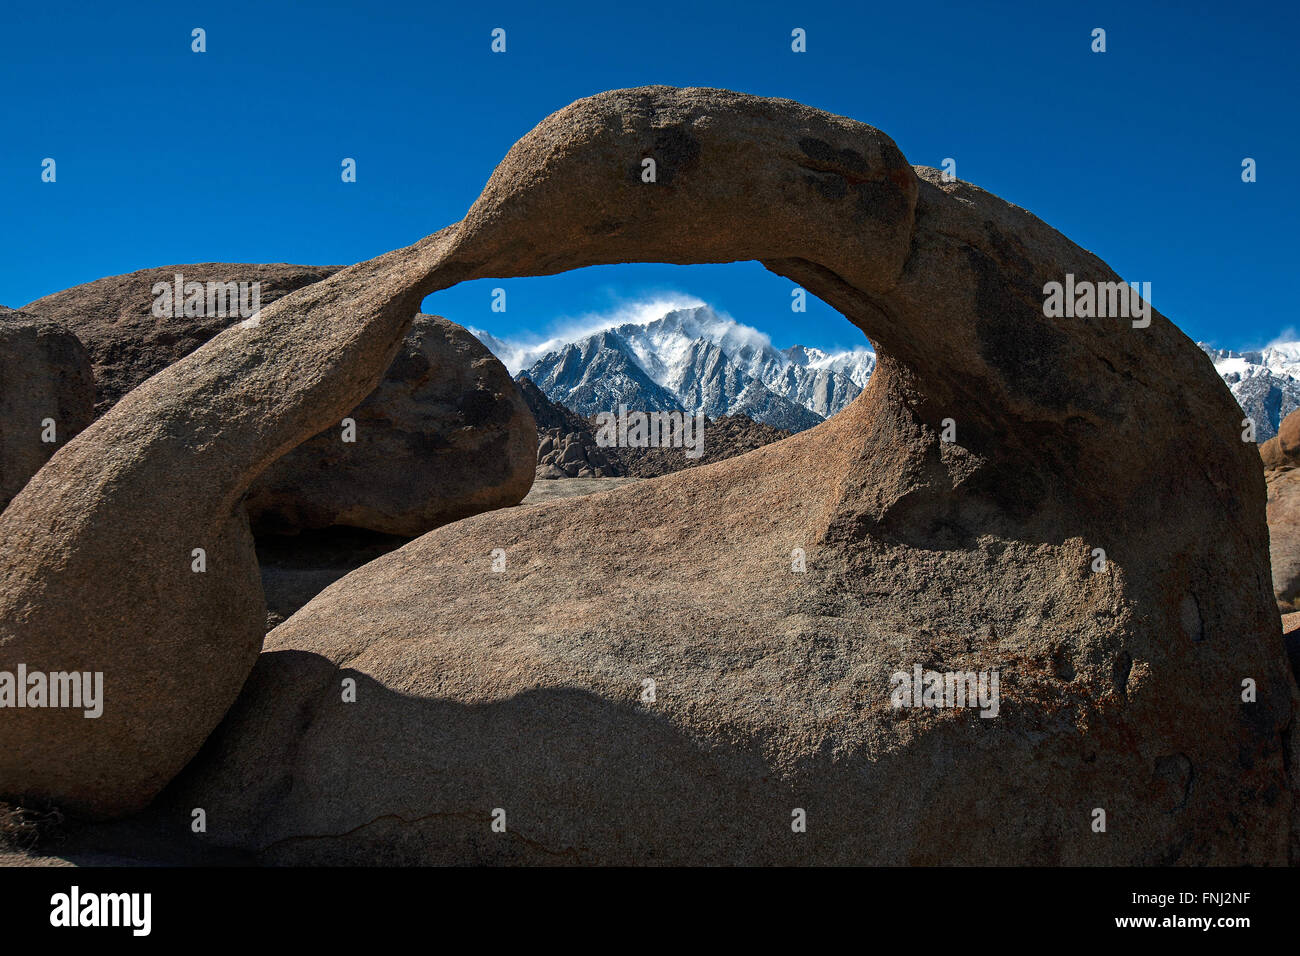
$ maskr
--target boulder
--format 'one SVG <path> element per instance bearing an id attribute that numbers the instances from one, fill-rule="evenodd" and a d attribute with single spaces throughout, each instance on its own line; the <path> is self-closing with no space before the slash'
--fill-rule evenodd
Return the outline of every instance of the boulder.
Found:
<path id="1" fill-rule="evenodd" d="M 44 465 L 0 516 L 0 678 L 24 665 L 29 672 L 102 674 L 102 715 L 90 718 L 72 707 L 5 709 L 0 715 L 0 796 L 45 799 L 91 818 L 118 816 L 142 809 L 190 759 L 236 698 L 260 651 L 267 612 L 243 499 L 255 477 L 287 451 L 338 422 L 380 384 L 418 310 L 427 270 L 409 271 L 414 253 L 408 250 L 338 272 L 262 308 L 258 322 L 238 322 L 134 388 Z M 436 255 L 453 230 L 422 242 L 419 251 Z"/>
<path id="2" fill-rule="evenodd" d="M 0 512 L 55 451 L 86 427 L 93 418 L 95 383 L 89 356 L 75 335 L 62 326 L 0 306 Z"/>
<path id="3" fill-rule="evenodd" d="M 534 481 L 537 431 L 528 406 L 503 365 L 466 329 L 438 316 L 419 315 L 379 387 L 348 415 L 355 427 L 349 443 L 338 424 L 312 438 L 272 465 L 253 485 L 246 503 L 255 533 L 290 533 L 333 526 L 346 526 L 411 537 L 467 516 L 521 502 Z"/>
<path id="4" fill-rule="evenodd" d="M 1300 611 L 1300 470 L 1285 468 L 1266 473 L 1267 493 L 1267 512 L 1270 536 L 1270 550 L 1273 590 L 1279 609 L 1284 612 Z"/>
<path id="5" fill-rule="evenodd" d="M 332 275 L 342 267 L 281 264 L 199 263 L 152 268 L 91 281 L 41 298 L 23 307 L 24 312 L 58 322 L 74 332 L 88 349 L 95 369 L 97 391 L 96 414 L 101 415 L 143 381 L 197 349 L 221 331 L 251 316 L 242 314 L 241 304 L 266 306 L 293 291 Z M 203 286 L 202 305 L 185 314 L 185 283 L 198 283 Z M 209 282 L 214 292 L 210 309 L 208 299 Z M 180 295 L 176 294 L 176 277 L 181 276 Z M 240 283 L 245 294 L 240 298 Z"/>
<path id="6" fill-rule="evenodd" d="M 285 456 L 254 483 L 247 505 L 255 533 L 291 534 L 337 525 L 411 537 L 466 515 L 519 503 L 530 487 L 534 464 L 532 422 L 504 367 L 468 332 L 440 317 L 422 316 L 415 324 L 380 386 L 346 416 L 356 422 L 355 441 L 345 442 L 338 422 Z M 99 381 L 99 413 L 105 412 L 131 389 L 206 343 L 219 332 L 248 318 L 238 307 L 252 303 L 254 283 L 261 308 L 339 271 L 337 266 L 205 263 L 162 267 L 99 280 L 42 298 L 25 308 L 69 325 L 84 339 L 94 359 Z M 203 308 L 184 315 L 186 283 L 203 285 Z M 227 293 L 208 309 L 208 288 Z M 167 295 L 166 308 L 154 308 Z"/>
<path id="7" fill-rule="evenodd" d="M 613 457 L 613 450 L 600 447 L 592 433 L 590 423 L 567 407 L 551 401 L 529 377 L 522 375 L 517 379 L 517 385 L 537 424 L 538 434 L 535 476 L 539 480 L 575 478 L 618 477 L 625 473 Z"/>
<path id="8" fill-rule="evenodd" d="M 1280 470 L 1294 468 L 1300 461 L 1300 409 L 1285 417 L 1279 426 L 1278 433 L 1259 446 L 1260 455 L 1266 470 Z"/>
<path id="9" fill-rule="evenodd" d="M 1289 414 L 1282 422 L 1277 435 L 1260 445 L 1259 450 L 1264 466 L 1267 491 L 1267 516 L 1270 538 L 1270 549 L 1273 590 L 1279 609 L 1284 612 L 1300 611 L 1300 469 L 1300 411 Z"/>
<path id="10" fill-rule="evenodd" d="M 276 382 L 274 408 L 220 427 L 205 406 L 174 440 L 214 427 L 212 443 L 242 451 L 223 472 L 242 474 L 256 444 L 270 458 L 289 440 L 285 419 L 333 407 L 398 339 L 420 296 L 466 279 L 531 275 L 620 261 L 715 262 L 755 259 L 836 307 L 875 342 L 880 364 L 855 404 L 822 425 L 744 455 L 598 494 L 476 516 L 438 529 L 342 578 L 274 631 L 237 705 L 172 791 L 169 813 L 205 806 L 211 842 L 248 848 L 270 862 L 1209 864 L 1282 864 L 1295 852 L 1296 695 L 1270 586 L 1264 481 L 1256 450 L 1239 439 L 1235 401 L 1203 352 L 1157 311 L 1143 328 L 1122 317 L 1045 317 L 1047 282 L 1120 282 L 1110 267 L 1017 206 L 907 160 L 880 130 L 794 103 L 713 90 L 656 87 L 599 94 L 552 115 L 512 148 L 460 225 L 281 301 L 265 332 L 213 341 L 186 370 L 230 369 L 219 389 L 169 398 L 176 410 L 203 396 L 223 408 Z M 897 691 L 917 671 L 1001 679 L 996 708 L 905 706 Z M 276 356 L 307 351 L 325 365 L 312 392 Z M 349 348 L 314 354 L 320 324 L 348 338 Z M 640 179 L 645 157 L 657 160 L 657 182 Z"/>

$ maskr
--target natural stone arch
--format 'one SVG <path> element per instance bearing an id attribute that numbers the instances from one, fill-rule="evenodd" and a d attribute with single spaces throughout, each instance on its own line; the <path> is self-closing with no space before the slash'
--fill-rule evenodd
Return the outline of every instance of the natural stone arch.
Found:
<path id="1" fill-rule="evenodd" d="M 718 91 L 651 88 L 598 95 L 551 116 L 512 149 L 462 223 L 277 301 L 257 329 L 233 330 L 145 385 L 51 461 L 0 519 L 0 534 L 22 537 L 23 557 L 0 562 L 3 609 L 26 615 L 0 635 L 7 648 L 71 649 L 95 616 L 74 587 L 115 553 L 110 517 L 147 553 L 164 553 L 178 539 L 226 531 L 232 568 L 249 558 L 237 502 L 255 473 L 373 388 L 424 295 L 466 279 L 536 274 L 633 259 L 686 263 L 756 258 L 834 305 L 876 341 L 881 365 L 855 405 L 819 428 L 744 457 L 594 498 L 472 518 L 434 532 L 341 581 L 272 634 L 254 681 L 205 757 L 179 784 L 228 822 L 213 838 L 268 850 L 300 837 L 350 834 L 349 852 L 375 855 L 392 834 L 366 829 L 378 818 L 465 818 L 497 787 L 533 787 L 524 845 L 569 848 L 592 860 L 633 861 L 649 850 L 677 860 L 928 860 L 959 852 L 1007 862 L 1242 862 L 1283 860 L 1293 800 L 1282 759 L 1294 703 L 1268 587 L 1263 485 L 1253 449 L 1236 441 L 1234 403 L 1202 354 L 1161 315 L 1140 331 L 1117 319 L 1044 319 L 1042 285 L 1065 276 L 1115 282 L 1114 272 L 1030 215 L 972 186 L 913 169 L 878 130 L 793 103 Z M 985 745 L 974 723 L 876 712 L 889 670 L 915 660 L 1006 667 L 1005 716 Z M 223 680 L 204 692 L 202 733 L 229 704 L 255 649 L 251 628 L 216 624 L 229 595 L 173 592 L 167 574 L 131 569 L 127 596 L 216 642 L 221 653 L 175 657 L 182 674 L 221 660 Z M 203 738 L 190 732 L 142 779 L 117 780 L 116 800 L 82 784 L 94 755 L 53 768 L 20 745 L 5 774 L 112 813 L 144 803 Z M 605 736 L 559 741 L 582 715 L 616 725 L 664 767 L 695 774 L 699 786 L 643 787 Z M 858 814 L 859 826 L 836 820 L 803 844 L 758 824 L 799 796 Z M 684 696 L 655 712 L 629 710 L 632 679 L 665 653 Z M 372 682 L 370 721 L 329 710 L 336 667 L 350 667 Z M 200 503 L 169 500 L 151 524 L 137 500 L 163 476 L 185 479 Z M 404 838 L 410 859 L 441 859 L 475 840 L 469 831 Z M 503 752 L 484 727 L 542 733 L 554 760 Z M 435 791 L 403 789 L 403 774 L 377 774 L 373 760 L 415 774 L 433 758 L 446 770 Z M 503 546 L 524 573 L 486 577 L 472 559 Z M 1098 804 L 1125 824 L 1122 840 L 1090 834 L 1087 813 Z M 814 575 L 783 576 L 782 549 L 808 544 Z M 563 784 L 585 808 L 579 819 L 543 812 Z M 697 588 L 695 618 L 664 610 L 678 587 Z M 114 639 L 153 654 L 145 628 L 117 623 Z M 768 710 L 753 686 L 766 655 L 776 662 Z M 1236 694 L 1242 675 L 1268 689 L 1247 709 Z M 1091 548 L 1105 547 L 1111 571 L 1090 573 Z M 640 182 L 640 159 L 656 157 L 658 182 Z M 936 842 L 943 826 L 964 815 L 972 827 Z M 157 719 L 143 709 L 117 725 L 118 733 Z M 959 425 L 955 444 L 937 440 L 944 417 Z M 624 816 L 598 820 L 601 792 Z M 550 634 L 546 612 L 562 610 L 564 635 Z M 47 721 L 36 736 L 64 740 L 67 729 Z M 61 515 L 73 517 L 55 536 L 36 531 Z M 824 641 L 834 674 L 809 656 Z M 668 845 L 652 844 L 660 826 L 676 827 Z"/>

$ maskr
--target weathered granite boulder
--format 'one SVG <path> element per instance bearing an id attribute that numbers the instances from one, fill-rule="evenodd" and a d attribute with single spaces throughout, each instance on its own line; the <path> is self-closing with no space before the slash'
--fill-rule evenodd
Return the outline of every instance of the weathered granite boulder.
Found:
<path id="1" fill-rule="evenodd" d="M 451 521 L 488 510 L 518 504 L 528 492 L 534 477 L 537 431 L 529 408 L 503 365 L 470 332 L 440 316 L 419 315 L 379 387 L 348 415 L 351 426 L 335 425 L 301 445 L 267 469 L 252 486 L 246 504 L 255 532 L 289 533 L 332 526 L 346 526 L 413 537 Z"/>
<path id="2" fill-rule="evenodd" d="M 76 336 L 62 326 L 0 306 L 0 512 L 55 451 L 87 426 L 93 418 L 95 382 L 89 357 Z"/>
<path id="3" fill-rule="evenodd" d="M 152 268 L 95 280 L 38 299 L 23 307 L 24 312 L 60 323 L 74 332 L 88 349 L 95 369 L 97 392 L 96 414 L 102 415 L 127 393 L 145 380 L 198 348 L 223 330 L 250 317 L 253 312 L 294 291 L 338 272 L 340 266 L 306 266 L 289 264 L 197 263 Z"/>
<path id="4" fill-rule="evenodd" d="M 1058 280 L 1118 282 L 1109 267 L 1018 207 L 907 161 L 879 130 L 795 104 L 719 91 L 648 88 L 593 96 L 550 117 L 511 150 L 462 224 L 389 259 L 393 272 L 422 276 L 421 293 L 475 277 L 540 274 L 615 261 L 717 262 L 756 258 L 831 303 L 873 337 L 881 363 L 858 402 L 824 425 L 748 454 L 601 494 L 477 516 L 439 529 L 343 578 L 273 632 L 246 691 L 202 756 L 177 783 L 175 808 L 207 807 L 210 840 L 251 848 L 272 862 L 927 863 L 1081 864 L 1286 863 L 1294 829 L 1297 700 L 1270 591 L 1263 479 L 1254 448 L 1239 441 L 1234 401 L 1200 350 L 1159 313 L 1142 329 L 1125 318 L 1045 318 L 1044 284 Z M 896 692 L 914 669 L 1001 680 L 995 707 L 904 706 Z M 641 182 L 644 157 L 657 159 L 658 182 Z"/>
<path id="5" fill-rule="evenodd" d="M 1274 593 L 1279 608 L 1283 613 L 1300 611 L 1300 466 L 1300 412 L 1293 412 L 1282 421 L 1277 435 L 1258 446 L 1264 464 L 1267 493 L 1267 518 L 1269 527 L 1271 567 Z"/>
<path id="6" fill-rule="evenodd" d="M 379 385 L 419 307 L 421 292 L 385 258 L 353 267 L 262 308 L 258 323 L 240 321 L 133 389 L 47 463 L 0 515 L 0 684 L 22 664 L 29 672 L 102 674 L 102 715 L 90 718 L 75 707 L 30 707 L 0 711 L 0 795 L 53 799 L 73 812 L 102 818 L 140 810 L 188 762 L 237 696 L 259 653 L 267 614 L 243 498 L 256 476 L 288 450 L 338 421 Z"/>
<path id="7" fill-rule="evenodd" d="M 651 88 L 600 94 L 552 115 L 511 150 L 461 224 L 292 294 L 264 310 L 260 327 L 231 329 L 140 387 L 49 462 L 0 518 L 0 537 L 22 545 L 0 556 L 0 666 L 16 659 L 111 667 L 119 682 L 95 731 L 47 710 L 0 722 L 0 780 L 110 810 L 135 807 L 202 737 L 243 677 L 256 621 L 234 576 L 250 570 L 238 501 L 257 473 L 298 442 L 330 425 L 378 384 L 424 296 L 458 282 L 645 259 L 681 263 L 756 259 L 829 302 L 873 337 L 880 364 L 856 404 L 821 426 L 739 457 L 590 496 L 483 514 L 438 529 L 341 579 L 277 629 L 236 706 L 159 808 L 182 819 L 204 806 L 209 838 L 281 862 L 1286 863 L 1294 829 L 1297 689 L 1288 669 L 1269 583 L 1263 478 L 1255 449 L 1239 441 L 1234 401 L 1202 352 L 1158 312 L 1144 329 L 1118 318 L 1044 318 L 1043 287 L 1049 281 L 1120 281 L 1106 265 L 1027 213 L 976 188 L 912 166 L 879 130 L 794 103 L 713 90 Z M 987 707 L 900 706 L 899 685 L 917 670 L 1001 680 Z M 187 576 L 188 547 L 197 540 L 223 542 L 217 577 Z M 657 160 L 657 182 L 640 179 L 646 157 Z"/>
<path id="8" fill-rule="evenodd" d="M 1294 468 L 1300 463 L 1300 409 L 1285 417 L 1279 426 L 1278 434 L 1259 445 L 1260 455 L 1266 470 L 1270 471 Z"/>
<path id="9" fill-rule="evenodd" d="M 520 502 L 531 484 L 534 456 L 523 447 L 536 439 L 527 409 L 515 392 L 505 369 L 473 336 L 441 317 L 420 316 L 379 387 L 345 417 L 356 423 L 348 442 L 340 421 L 292 451 L 254 483 L 247 505 L 254 532 L 290 534 L 337 525 L 412 537 L 460 517 Z M 337 266 L 205 263 L 169 266 L 101 279 L 42 298 L 25 308 L 73 327 L 91 350 L 99 377 L 99 413 L 105 412 L 131 389 L 207 342 L 222 330 L 252 317 L 252 312 L 340 270 Z"/>

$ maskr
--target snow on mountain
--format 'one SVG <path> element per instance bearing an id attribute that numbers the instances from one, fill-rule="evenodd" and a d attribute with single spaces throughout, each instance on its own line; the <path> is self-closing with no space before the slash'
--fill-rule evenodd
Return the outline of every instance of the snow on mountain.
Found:
<path id="1" fill-rule="evenodd" d="M 1276 435 L 1281 419 L 1300 406 L 1300 342 L 1274 343 L 1260 350 L 1241 352 L 1217 349 L 1203 343 L 1197 343 L 1210 357 L 1218 373 L 1229 387 L 1245 415 L 1255 421 L 1257 441 L 1262 442 Z"/>
<path id="2" fill-rule="evenodd" d="M 783 385 L 779 388 L 771 377 L 764 379 L 770 386 L 824 417 L 828 417 L 851 402 L 865 387 L 876 363 L 875 353 L 865 348 L 832 353 L 796 345 L 781 352 L 791 363 L 778 373 Z"/>
<path id="3" fill-rule="evenodd" d="M 862 391 L 875 365 L 875 354 L 867 348 L 831 352 L 800 346 L 776 350 L 766 335 L 704 305 L 672 308 L 649 320 L 623 322 L 563 344 L 547 343 L 542 347 L 515 345 L 474 329 L 470 330 L 513 371 L 526 373 L 551 399 L 585 415 L 616 409 L 620 401 L 637 410 L 666 410 L 665 401 L 674 402 L 672 408 L 692 412 L 702 411 L 710 418 L 741 413 L 759 422 L 794 431 L 806 429 L 843 408 Z"/>
<path id="4" fill-rule="evenodd" d="M 703 338 L 693 340 L 681 362 L 668 368 L 667 384 L 690 411 L 701 411 L 712 420 L 724 415 L 742 414 L 756 421 L 793 431 L 803 430 L 820 422 L 822 417 L 772 391 L 760 380 L 743 372 L 718 345 Z"/>
<path id="5" fill-rule="evenodd" d="M 618 409 L 620 404 L 639 411 L 681 411 L 684 407 L 681 401 L 647 374 L 630 353 L 621 337 L 612 330 L 604 330 L 549 354 L 526 370 L 529 378 L 551 399 L 583 415 Z"/>
<path id="6" fill-rule="evenodd" d="M 571 340 L 557 339 L 529 346 L 502 340 L 478 330 L 470 330 L 515 373 L 527 373 L 550 398 L 584 415 L 617 409 L 620 402 L 630 409 L 702 411 L 710 418 L 739 414 L 783 429 L 803 430 L 838 412 L 860 395 L 875 367 L 876 355 L 869 347 L 830 351 L 799 345 L 777 350 L 766 335 L 702 304 L 667 300 L 642 304 L 593 332 L 590 324 Z M 1300 341 L 1274 343 L 1260 350 L 1232 351 L 1200 343 L 1246 415 L 1254 420 L 1260 443 L 1275 435 L 1281 420 L 1300 406 Z"/>

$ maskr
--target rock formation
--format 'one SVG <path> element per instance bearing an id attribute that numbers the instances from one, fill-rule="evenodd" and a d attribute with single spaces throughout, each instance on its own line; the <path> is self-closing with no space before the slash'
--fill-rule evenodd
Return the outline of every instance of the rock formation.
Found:
<path id="1" fill-rule="evenodd" d="M 71 708 L 7 709 L 0 723 L 0 794 L 54 799 L 71 811 L 99 817 L 139 811 L 183 767 L 234 701 L 261 649 L 266 612 L 243 498 L 256 475 L 294 446 L 338 422 L 380 383 L 420 305 L 422 272 L 404 277 L 402 253 L 352 267 L 263 308 L 259 323 L 237 323 L 134 389 L 46 463 L 0 516 L 0 674 L 14 673 L 21 662 L 34 671 L 103 673 L 103 714 L 91 720 Z M 449 230 L 422 245 L 434 251 L 454 233 Z"/>
<path id="2" fill-rule="evenodd" d="M 599 446 L 587 420 L 562 405 L 552 402 L 527 375 L 517 379 L 517 385 L 537 424 L 538 436 L 536 475 L 537 480 L 571 478 L 620 477 L 625 473 L 612 456 L 612 451 Z"/>
<path id="3" fill-rule="evenodd" d="M 413 537 L 449 521 L 485 510 L 517 504 L 529 490 L 533 469 L 533 425 L 504 368 L 470 333 L 440 317 L 419 317 L 380 386 L 346 416 L 356 422 L 354 441 L 344 441 L 339 421 L 280 460 L 255 482 L 246 505 L 255 533 L 292 533 L 339 525 Z M 240 297 L 239 287 L 257 284 L 257 299 L 263 308 L 292 292 L 336 273 L 340 266 L 206 263 L 163 267 L 102 279 L 39 299 L 25 308 L 74 328 L 92 353 L 99 378 L 99 413 L 107 411 L 128 391 L 201 346 L 222 330 L 245 320 L 235 309 L 253 296 Z M 183 315 L 187 282 L 203 286 L 203 307 Z M 163 292 L 182 314 L 153 308 Z M 207 289 L 219 287 L 225 297 L 208 309 Z M 177 294 L 176 275 L 183 277 Z"/>
<path id="4" fill-rule="evenodd" d="M 549 399 L 528 376 L 522 375 L 516 381 L 538 425 L 538 449 L 536 475 L 537 480 L 618 477 L 656 477 L 686 468 L 728 459 L 789 436 L 791 432 L 757 422 L 743 415 L 722 416 L 705 422 L 702 454 L 695 458 L 687 457 L 681 448 L 600 447 L 595 434 L 596 423 Z"/>
<path id="5" fill-rule="evenodd" d="M 1259 445 L 1260 456 L 1267 471 L 1277 471 L 1295 468 L 1300 462 L 1300 412 L 1294 412 L 1284 418 L 1276 435 Z"/>
<path id="6" fill-rule="evenodd" d="M 1269 528 L 1272 577 L 1274 594 L 1279 608 L 1283 613 L 1300 611 L 1300 466 L 1300 412 L 1293 412 L 1282 421 L 1277 435 L 1260 445 L 1259 450 L 1264 466 L 1267 491 L 1267 517 Z"/>
<path id="7" fill-rule="evenodd" d="M 382 383 L 348 417 L 356 424 L 352 441 L 344 442 L 338 423 L 305 443 L 268 468 L 254 484 L 246 503 L 255 532 L 289 533 L 338 525 L 413 537 L 446 523 L 487 510 L 518 504 L 533 484 L 537 432 L 530 410 L 504 367 L 469 331 L 441 317 L 422 315 L 416 317 Z"/>
<path id="8" fill-rule="evenodd" d="M 101 415 L 141 382 L 197 349 L 221 331 L 249 317 L 238 313 L 240 303 L 252 301 L 251 287 L 244 299 L 240 299 L 240 282 L 248 287 L 257 282 L 257 302 L 263 307 L 296 290 L 338 272 L 339 266 L 307 266 L 284 264 L 196 263 L 147 269 L 92 281 L 43 297 L 23 307 L 24 312 L 58 322 L 74 332 L 89 351 L 95 370 L 97 389 L 96 415 Z M 185 282 L 203 285 L 202 307 L 185 314 Z M 175 295 L 176 276 L 182 276 L 181 295 Z M 207 300 L 208 283 L 213 283 L 212 309 Z"/>
<path id="9" fill-rule="evenodd" d="M 0 306 L 0 512 L 55 451 L 87 426 L 93 418 L 95 383 L 89 358 L 78 338 L 62 326 Z"/>
<path id="10" fill-rule="evenodd" d="M 251 570 L 237 501 L 257 473 L 291 446 L 334 422 L 377 384 L 424 296 L 458 282 L 626 261 L 715 262 L 756 259 L 837 307 L 876 342 L 880 366 L 853 406 L 816 428 L 743 456 L 591 496 L 476 516 L 438 529 L 341 579 L 268 636 L 267 649 L 225 723 L 171 792 L 173 810 L 203 805 L 214 843 L 247 846 L 269 861 L 428 862 L 1285 863 L 1293 830 L 1296 688 L 1288 670 L 1269 584 L 1263 478 L 1255 449 L 1239 441 L 1235 402 L 1203 353 L 1159 313 L 1141 330 L 1118 318 L 1044 318 L 1043 284 L 1055 280 L 1120 281 L 1105 264 L 1014 205 L 908 162 L 883 132 L 794 103 L 719 91 L 657 87 L 600 94 L 555 113 L 513 147 L 463 221 L 411 247 L 351 268 L 274 303 L 257 329 L 231 329 L 142 386 L 49 462 L 0 518 L 0 536 L 23 545 L 0 556 L 0 641 L 4 658 L 105 665 L 177 686 L 118 685 L 116 704 L 89 734 L 47 711 L 0 723 L 0 779 L 116 810 L 136 806 L 202 736 L 247 671 L 253 616 L 235 575 Z M 890 706 L 895 678 L 916 668 L 1001 674 L 998 713 Z M 198 540 L 223 544 L 208 576 L 188 575 L 188 548 Z M 169 756 L 132 775 L 138 740 Z M 657 182 L 640 179 L 645 157 L 656 159 Z M 356 681 L 356 703 L 342 700 L 343 680 Z M 1242 703 L 1247 676 L 1259 697 Z"/>
<path id="11" fill-rule="evenodd" d="M 789 437 L 791 432 L 755 421 L 743 415 L 733 415 L 705 421 L 702 452 L 697 458 L 688 457 L 681 448 L 668 447 L 652 448 L 619 447 L 615 450 L 624 473 L 629 476 L 643 478 L 656 477 L 688 468 L 725 460 Z"/>

